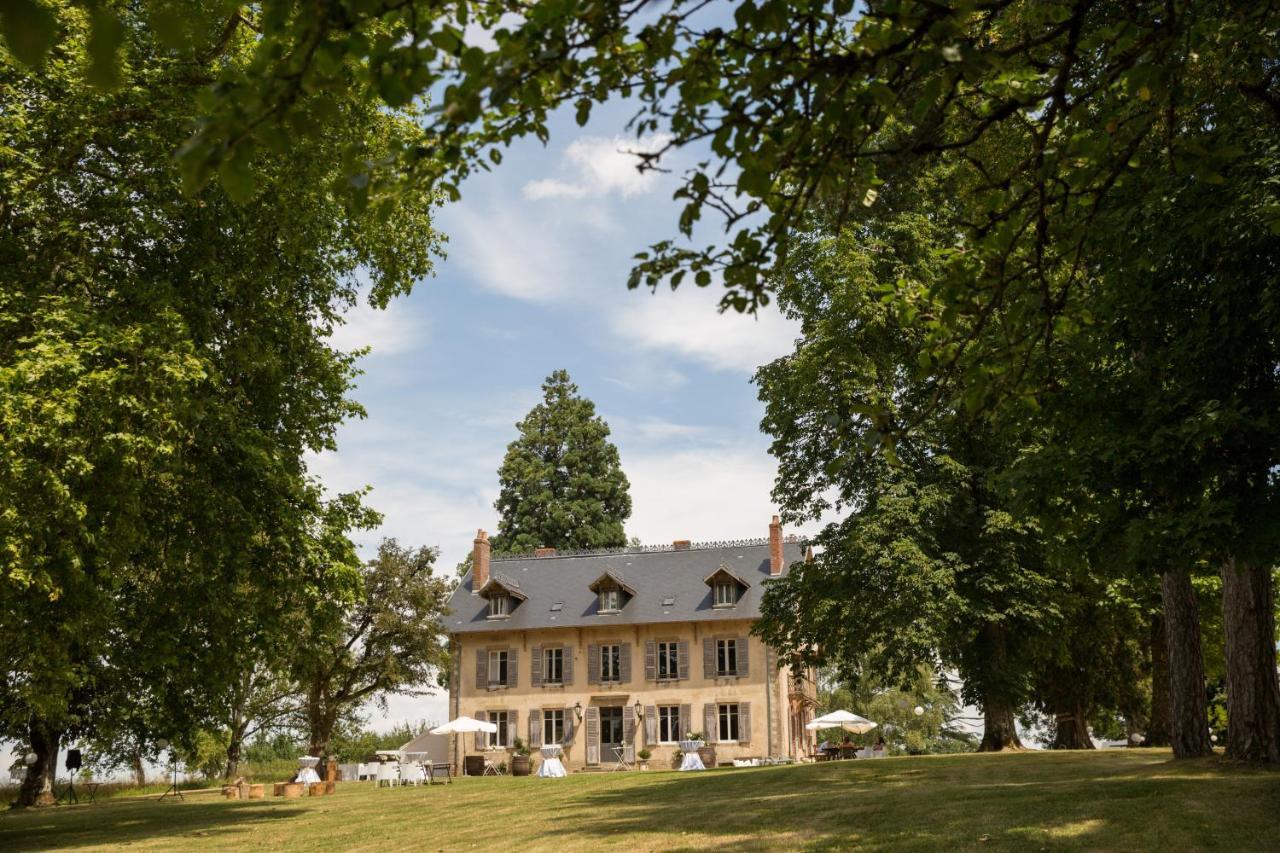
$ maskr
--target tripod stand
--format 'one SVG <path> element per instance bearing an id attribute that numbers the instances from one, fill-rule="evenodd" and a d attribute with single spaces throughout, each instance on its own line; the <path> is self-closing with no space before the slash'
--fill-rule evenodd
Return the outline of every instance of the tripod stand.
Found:
<path id="1" fill-rule="evenodd" d="M 183 795 L 179 789 L 178 784 L 178 770 L 176 757 L 171 750 L 172 782 L 168 788 L 158 799 L 162 800 L 169 796 L 173 796 L 180 800 L 184 800 Z"/>

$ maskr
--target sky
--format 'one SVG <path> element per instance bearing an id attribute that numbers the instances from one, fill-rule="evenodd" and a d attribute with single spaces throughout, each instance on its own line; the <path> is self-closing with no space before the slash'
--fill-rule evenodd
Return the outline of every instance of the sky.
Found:
<path id="1" fill-rule="evenodd" d="M 626 133 L 627 106 L 611 103 L 580 128 L 569 114 L 555 117 L 548 146 L 531 139 L 512 146 L 495 172 L 475 176 L 462 185 L 463 200 L 441 207 L 434 225 L 447 236 L 446 255 L 432 276 L 382 311 L 360 306 L 334 337 L 341 349 L 371 345 L 355 394 L 368 416 L 340 429 L 337 452 L 312 457 L 308 464 L 332 492 L 371 487 L 368 503 L 385 515 L 382 527 L 356 537 L 367 555 L 383 536 L 440 549 L 439 565 L 448 573 L 465 556 L 478 529 L 496 530 L 497 468 L 522 416 L 539 400 L 542 380 L 563 367 L 610 426 L 631 486 L 633 510 L 626 533 L 648 543 L 765 537 L 775 507 L 769 496 L 777 468 L 758 425 L 764 412 L 751 379 L 756 368 L 790 351 L 799 330 L 771 305 L 753 316 L 718 312 L 716 289 L 627 290 L 633 255 L 656 240 L 674 236 L 679 206 L 671 197 L 679 179 L 673 174 L 638 173 L 630 150 L 659 143 Z M 394 697 L 387 714 L 371 709 L 371 723 L 381 729 L 400 721 L 445 720 L 445 696 L 424 698 Z"/>

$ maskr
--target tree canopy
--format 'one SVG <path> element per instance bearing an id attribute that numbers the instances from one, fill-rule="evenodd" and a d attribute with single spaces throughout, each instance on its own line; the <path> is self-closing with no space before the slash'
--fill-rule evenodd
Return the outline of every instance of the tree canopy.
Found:
<path id="1" fill-rule="evenodd" d="M 543 399 L 516 425 L 521 435 L 509 445 L 499 471 L 500 493 L 495 505 L 499 513 L 498 532 L 493 545 L 498 552 L 529 552 L 541 546 L 568 549 L 619 547 L 627 544 L 624 525 L 631 512 L 630 485 L 623 471 L 616 446 L 609 441 L 610 428 L 596 412 L 594 403 L 581 395 L 565 370 L 554 371 L 542 385 Z"/>
<path id="2" fill-rule="evenodd" d="M 344 125 L 258 160 L 258 194 L 235 202 L 219 185 L 186 195 L 170 159 L 191 129 L 197 95 L 224 69 L 244 62 L 254 47 L 250 31 L 207 37 L 183 55 L 162 48 L 134 6 L 115 3 L 92 15 L 72 6 L 57 6 L 62 35 L 38 72 L 0 54 L 0 404 L 0 655 L 6 662 L 6 688 L 0 696 L 0 731 L 32 744 L 40 758 L 21 801 L 47 797 L 60 739 L 91 736 L 118 724 L 134 739 L 180 738 L 216 716 L 225 690 L 241 676 L 239 650 L 292 630 L 291 609 L 304 595 L 336 595 L 354 567 L 344 553 L 347 531 L 374 521 L 355 495 L 327 498 L 307 473 L 303 454 L 332 447 L 337 424 L 362 412 L 348 396 L 356 371 L 354 355 L 333 350 L 326 338 L 358 295 L 359 271 L 369 271 L 377 302 L 404 291 L 429 270 L 438 240 L 429 223 L 430 199 L 408 200 L 395 211 L 396 229 L 373 228 L 334 197 L 332 183 L 345 178 L 340 156 L 352 146 L 383 153 L 407 124 L 358 96 L 334 100 Z M 118 86 L 104 90 L 84 78 L 95 17 L 120 16 Z M 193 7 L 193 25 L 218 17 L 210 8 Z"/>

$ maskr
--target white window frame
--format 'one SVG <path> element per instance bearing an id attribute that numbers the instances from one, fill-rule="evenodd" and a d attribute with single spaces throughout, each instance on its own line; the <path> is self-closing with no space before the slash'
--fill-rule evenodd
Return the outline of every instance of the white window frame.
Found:
<path id="1" fill-rule="evenodd" d="M 679 641 L 658 641 L 657 646 L 657 660 L 655 664 L 655 673 L 657 680 L 663 681 L 672 680 L 678 680 L 680 671 L 679 650 Z M 663 662 L 668 663 L 667 674 L 663 674 Z"/>
<path id="2" fill-rule="evenodd" d="M 740 709 L 738 703 L 722 703 L 717 705 L 717 740 L 722 743 L 735 743 L 739 740 L 740 730 Z"/>
<path id="3" fill-rule="evenodd" d="M 738 666 L 739 652 L 736 639 L 716 639 L 716 672 L 717 676 L 729 677 L 738 675 Z M 726 666 L 732 662 L 732 667 Z"/>
<path id="4" fill-rule="evenodd" d="M 487 721 L 497 726 L 496 731 L 487 733 L 487 744 L 489 750 L 504 749 L 510 746 L 508 742 L 509 732 L 509 724 L 508 713 L 505 709 L 501 711 L 490 711 L 487 715 Z"/>
<path id="5" fill-rule="evenodd" d="M 715 597 L 714 604 L 715 607 L 732 607 L 736 605 L 737 601 L 737 590 L 735 584 L 727 580 L 720 580 L 715 583 L 714 588 Z"/>
<path id="6" fill-rule="evenodd" d="M 621 651 L 620 644 L 603 644 L 599 646 L 600 662 L 600 679 L 602 683 L 621 683 Z M 607 661 L 611 666 L 606 666 Z"/>
<path id="7" fill-rule="evenodd" d="M 509 673 L 509 663 L 508 650 L 490 650 L 488 665 L 488 682 L 490 686 L 507 686 Z M 499 679 L 494 676 L 500 669 L 502 677 Z"/>
<path id="8" fill-rule="evenodd" d="M 563 685 L 563 665 L 564 651 L 563 647 L 552 647 L 542 649 L 542 684 L 547 685 Z M 554 677 L 550 676 L 554 667 L 555 673 Z M 551 666 L 554 661 L 555 667 Z"/>
<path id="9" fill-rule="evenodd" d="M 553 709 L 544 709 L 542 713 L 543 717 L 543 745 L 559 744 L 563 743 L 565 732 L 565 711 L 562 707 Z M 557 726 L 559 730 L 559 737 L 554 737 Z"/>
<path id="10" fill-rule="evenodd" d="M 507 618 L 510 614 L 510 595 L 500 593 L 490 597 L 489 602 L 489 618 Z"/>
<path id="11" fill-rule="evenodd" d="M 681 739 L 679 705 L 660 705 L 657 709 L 658 716 L 657 725 L 658 741 L 665 744 L 676 743 Z M 670 737 L 663 737 L 663 727 L 664 721 L 667 725 L 667 733 Z"/>
<path id="12" fill-rule="evenodd" d="M 602 589 L 599 593 L 599 604 L 598 608 L 600 613 L 615 613 L 620 611 L 622 607 L 622 591 L 618 589 Z"/>

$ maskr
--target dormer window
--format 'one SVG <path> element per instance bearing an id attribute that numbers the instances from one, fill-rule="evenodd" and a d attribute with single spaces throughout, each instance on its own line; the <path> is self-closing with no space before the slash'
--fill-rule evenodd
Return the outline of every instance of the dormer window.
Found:
<path id="1" fill-rule="evenodd" d="M 610 613 L 617 612 L 621 609 L 622 601 L 622 593 L 620 589 L 604 589 L 599 592 L 599 611 L 603 613 Z"/>
<path id="2" fill-rule="evenodd" d="M 519 583 L 513 579 L 502 574 L 494 573 L 478 593 L 488 601 L 487 614 L 488 619 L 505 619 L 509 617 L 520 602 L 527 600 L 527 596 L 521 591 Z"/>
<path id="3" fill-rule="evenodd" d="M 742 595 L 750 586 L 746 581 L 732 571 L 725 563 L 718 568 L 703 580 L 711 589 L 711 603 L 714 608 L 722 609 L 735 607 Z"/>
<path id="4" fill-rule="evenodd" d="M 631 598 L 636 595 L 636 591 L 626 584 L 619 572 L 612 568 L 608 569 L 590 585 L 589 589 L 597 594 L 597 614 L 616 614 L 623 610 Z"/>

